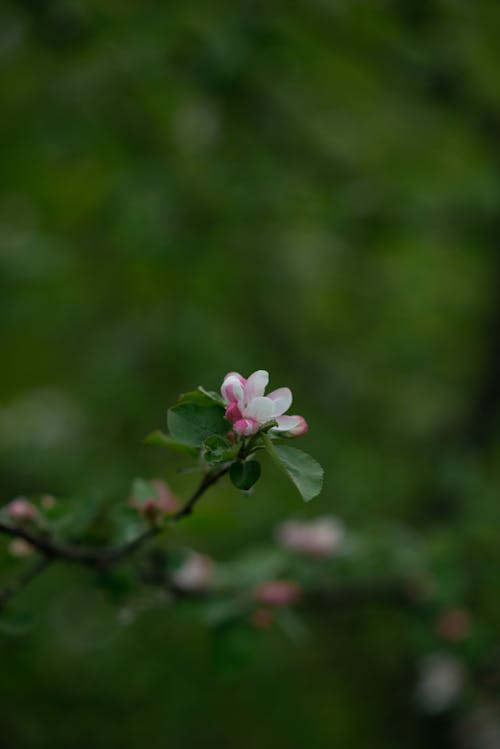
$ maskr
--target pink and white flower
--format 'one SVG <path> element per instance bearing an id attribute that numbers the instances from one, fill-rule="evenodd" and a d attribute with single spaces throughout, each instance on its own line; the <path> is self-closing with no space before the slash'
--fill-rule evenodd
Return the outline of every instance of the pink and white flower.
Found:
<path id="1" fill-rule="evenodd" d="M 202 592 L 208 589 L 212 585 L 214 577 L 214 562 L 209 556 L 193 551 L 191 551 L 180 567 L 173 571 L 172 576 L 172 580 L 175 586 L 181 590 L 188 592 Z"/>
<path id="2" fill-rule="evenodd" d="M 24 497 L 18 497 L 10 502 L 7 506 L 7 511 L 10 518 L 15 521 L 21 523 L 29 522 L 35 520 L 37 516 L 37 511 L 35 506 Z"/>
<path id="3" fill-rule="evenodd" d="M 319 558 L 326 558 L 334 556 L 343 552 L 346 546 L 346 535 L 343 525 L 335 518 L 326 516 L 310 520 L 292 520 L 286 521 L 279 526 L 277 534 L 277 540 L 281 546 L 297 553 Z"/>
<path id="4" fill-rule="evenodd" d="M 258 585 L 254 592 L 255 597 L 260 604 L 281 608 L 292 605 L 298 602 L 302 595 L 302 590 L 299 584 L 292 580 L 268 580 Z"/>
<path id="5" fill-rule="evenodd" d="M 308 430 L 308 425 L 303 417 L 296 415 L 285 415 L 292 403 L 292 394 L 289 388 L 283 387 L 273 391 L 266 396 L 265 391 L 269 381 L 269 373 L 264 370 L 257 370 L 246 379 L 236 372 L 230 372 L 224 379 L 221 389 L 221 393 L 226 406 L 226 417 L 233 425 L 234 432 L 240 436 L 250 436 L 256 434 L 262 426 L 273 420 L 278 423 L 269 431 L 286 436 L 294 437 L 304 435 Z"/>

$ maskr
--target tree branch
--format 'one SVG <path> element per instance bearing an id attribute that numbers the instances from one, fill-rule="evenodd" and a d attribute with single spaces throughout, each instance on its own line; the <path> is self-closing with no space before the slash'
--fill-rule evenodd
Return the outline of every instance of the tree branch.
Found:
<path id="1" fill-rule="evenodd" d="M 0 533 L 15 538 L 21 538 L 41 553 L 48 560 L 61 560 L 96 567 L 105 567 L 120 561 L 134 552 L 145 543 L 160 533 L 163 529 L 158 526 L 152 526 L 135 538 L 121 545 L 104 547 L 88 547 L 56 541 L 51 536 L 34 532 L 28 528 L 19 526 L 5 520 L 0 520 Z M 196 504 L 207 490 L 229 471 L 228 466 L 224 466 L 214 473 L 209 473 L 205 475 L 194 493 L 190 498 L 169 520 L 176 522 L 191 514 Z"/>

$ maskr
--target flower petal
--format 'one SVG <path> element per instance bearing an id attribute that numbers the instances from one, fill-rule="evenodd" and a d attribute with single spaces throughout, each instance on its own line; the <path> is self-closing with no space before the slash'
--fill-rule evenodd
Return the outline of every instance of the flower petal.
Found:
<path id="1" fill-rule="evenodd" d="M 286 412 L 290 407 L 292 403 L 292 394 L 290 389 L 286 387 L 278 389 L 267 395 L 268 398 L 274 401 L 275 406 L 273 416 L 280 416 Z"/>
<path id="2" fill-rule="evenodd" d="M 244 418 L 239 420 L 234 424 L 233 428 L 234 432 L 240 436 L 250 436 L 257 433 L 259 429 L 259 424 L 255 419 L 249 418 L 248 419 Z"/>
<path id="3" fill-rule="evenodd" d="M 294 429 L 299 426 L 302 422 L 302 417 L 298 416 L 289 416 L 283 415 L 276 418 L 277 426 L 271 429 L 272 432 L 285 432 Z"/>
<path id="4" fill-rule="evenodd" d="M 260 425 L 272 419 L 274 413 L 275 405 L 273 401 L 266 397 L 254 397 L 248 404 L 244 410 L 244 416 L 250 418 L 257 420 Z"/>
<path id="5" fill-rule="evenodd" d="M 269 375 L 267 371 L 263 370 L 259 370 L 251 374 L 246 383 L 245 388 L 245 397 L 247 404 L 254 398 L 263 396 L 269 380 Z"/>
<path id="6" fill-rule="evenodd" d="M 221 395 L 226 403 L 238 402 L 243 400 L 244 396 L 244 391 L 245 385 L 242 377 L 236 373 L 229 373 L 225 378 L 221 387 Z"/>

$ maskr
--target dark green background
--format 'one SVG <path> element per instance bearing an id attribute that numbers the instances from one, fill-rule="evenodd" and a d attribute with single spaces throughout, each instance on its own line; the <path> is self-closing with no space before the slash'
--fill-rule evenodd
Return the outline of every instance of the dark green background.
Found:
<path id="1" fill-rule="evenodd" d="M 274 386 L 289 385 L 312 429 L 302 445 L 325 465 L 325 492 L 307 509 L 269 463 L 251 500 L 225 486 L 214 491 L 178 533 L 182 541 L 222 559 L 272 538 L 274 524 L 289 516 L 336 514 L 356 533 L 382 525 L 407 525 L 444 550 L 453 579 L 483 628 L 495 633 L 500 614 L 495 585 L 500 565 L 497 547 L 500 356 L 500 100 L 498 48 L 500 5 L 486 0 L 302 0 L 298 2 L 21 1 L 4 3 L 0 16 L 1 111 L 0 286 L 1 383 L 0 428 L 1 501 L 40 491 L 105 501 L 126 499 L 133 476 L 165 476 L 185 496 L 195 479 L 174 474 L 179 461 L 141 443 L 144 435 L 165 423 L 166 409 L 181 392 L 201 384 L 216 388 L 227 370 L 269 369 Z M 404 611 L 371 605 L 310 614 L 310 639 L 296 645 L 276 633 L 212 632 L 192 618 L 160 606 L 126 629 L 116 623 L 116 610 L 81 570 L 53 569 L 19 600 L 19 606 L 39 609 L 38 624 L 28 635 L 0 640 L 0 736 L 11 749 L 98 749 L 220 747 L 383 749 L 446 747 L 447 727 L 418 715 L 413 706 L 412 627 Z"/>

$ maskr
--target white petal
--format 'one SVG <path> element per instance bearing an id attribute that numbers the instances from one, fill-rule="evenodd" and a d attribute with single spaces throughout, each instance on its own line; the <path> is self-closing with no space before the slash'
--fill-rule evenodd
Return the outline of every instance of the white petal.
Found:
<path id="1" fill-rule="evenodd" d="M 280 416 L 286 412 L 290 407 L 292 403 L 292 394 L 289 388 L 284 387 L 276 390 L 266 396 L 270 399 L 274 401 L 275 406 L 273 416 Z"/>
<path id="2" fill-rule="evenodd" d="M 263 396 L 269 380 L 269 375 L 267 371 L 259 370 L 250 375 L 245 386 L 245 395 L 247 403 L 248 403 L 255 398 Z"/>
<path id="3" fill-rule="evenodd" d="M 261 424 L 262 424 L 272 419 L 274 410 L 274 402 L 266 397 L 257 397 L 252 399 L 245 409 L 244 413 L 245 417 L 255 419 Z"/>
<path id="4" fill-rule="evenodd" d="M 271 431 L 276 432 L 283 432 L 288 431 L 298 426 L 301 422 L 301 418 L 298 416 L 279 416 L 276 418 L 277 426 L 272 428 Z"/>

